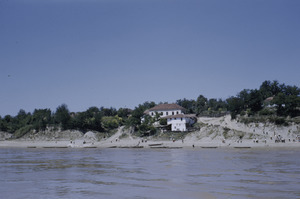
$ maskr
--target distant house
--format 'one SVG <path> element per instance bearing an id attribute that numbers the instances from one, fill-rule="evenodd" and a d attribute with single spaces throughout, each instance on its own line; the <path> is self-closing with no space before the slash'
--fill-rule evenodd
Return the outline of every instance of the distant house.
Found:
<path id="1" fill-rule="evenodd" d="M 274 96 L 270 97 L 269 97 L 265 99 L 263 103 L 264 103 L 264 107 L 274 107 L 274 105 L 272 105 L 272 101 L 274 98 Z"/>
<path id="2" fill-rule="evenodd" d="M 144 114 L 151 115 L 149 116 L 154 117 L 157 113 L 159 114 L 161 118 L 166 118 L 167 120 L 167 124 L 171 126 L 171 130 L 174 131 L 187 131 L 189 126 L 196 122 L 196 116 L 193 114 L 185 114 L 186 110 L 182 107 L 176 104 L 160 104 L 158 105 L 145 111 Z"/>

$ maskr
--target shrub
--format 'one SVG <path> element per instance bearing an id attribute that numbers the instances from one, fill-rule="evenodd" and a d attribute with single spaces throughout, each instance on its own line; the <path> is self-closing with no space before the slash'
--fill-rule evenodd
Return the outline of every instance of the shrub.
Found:
<path id="1" fill-rule="evenodd" d="M 14 132 L 13 137 L 17 139 L 18 138 L 20 138 L 29 132 L 33 129 L 33 125 L 27 125 L 15 131 L 15 134 Z"/>
<path id="2" fill-rule="evenodd" d="M 118 128 L 121 122 L 122 122 L 122 118 L 121 118 L 117 116 L 105 116 L 103 117 L 102 118 L 102 126 L 107 130 L 114 129 Z"/>
<path id="3" fill-rule="evenodd" d="M 160 125 L 167 125 L 167 119 L 166 118 L 162 118 L 161 120 L 160 118 Z"/>
<path id="4" fill-rule="evenodd" d="M 222 129 L 224 130 L 223 133 L 224 138 L 227 139 L 228 137 L 228 132 L 231 130 L 229 128 L 225 127 Z"/>
<path id="5" fill-rule="evenodd" d="M 266 109 L 261 110 L 259 113 L 259 115 L 263 116 L 272 115 L 274 114 L 274 111 L 270 111 L 272 110 L 266 108 Z"/>

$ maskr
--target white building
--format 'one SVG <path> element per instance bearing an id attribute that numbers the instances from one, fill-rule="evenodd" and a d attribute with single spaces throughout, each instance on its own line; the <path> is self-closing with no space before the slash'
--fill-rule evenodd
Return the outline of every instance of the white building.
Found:
<path id="1" fill-rule="evenodd" d="M 157 114 L 156 113 L 160 114 L 161 119 L 162 118 L 166 118 L 168 123 L 166 124 L 171 125 L 171 130 L 174 131 L 187 131 L 189 126 L 196 122 L 196 116 L 193 114 L 184 114 L 186 110 L 182 107 L 176 104 L 160 104 L 144 112 L 147 114 L 153 117 Z"/>
<path id="2" fill-rule="evenodd" d="M 167 124 L 170 125 L 171 125 L 171 130 L 174 131 L 185 131 L 189 130 L 187 129 L 188 127 L 196 122 L 196 116 L 193 114 L 180 114 L 176 115 L 173 115 L 164 117 L 167 119 Z"/>

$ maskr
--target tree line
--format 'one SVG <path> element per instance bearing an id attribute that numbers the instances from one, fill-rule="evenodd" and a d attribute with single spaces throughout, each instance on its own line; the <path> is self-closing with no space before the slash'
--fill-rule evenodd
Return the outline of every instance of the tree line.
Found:
<path id="1" fill-rule="evenodd" d="M 13 133 L 16 137 L 20 137 L 28 132 L 32 130 L 39 131 L 44 130 L 49 127 L 55 128 L 59 128 L 63 130 L 72 129 L 84 132 L 91 130 L 92 131 L 105 132 L 117 128 L 122 125 L 135 127 L 138 131 L 154 131 L 152 124 L 156 118 L 146 118 L 146 123 L 141 123 L 141 118 L 144 114 L 144 111 L 158 105 L 154 102 L 146 102 L 140 104 L 133 110 L 126 108 L 119 108 L 89 107 L 86 111 L 76 113 L 70 112 L 66 104 L 59 105 L 54 113 L 49 109 L 35 109 L 32 114 L 21 109 L 15 117 L 8 115 L 0 118 L 0 130 L 6 132 Z M 238 115 L 245 115 L 249 116 L 256 115 L 275 115 L 285 117 L 289 116 L 294 117 L 300 116 L 300 90 L 298 87 L 281 84 L 277 81 L 264 81 L 258 89 L 245 89 L 239 92 L 236 96 L 232 96 L 224 100 L 215 98 L 209 99 L 200 94 L 196 99 L 180 99 L 175 102 L 185 108 L 187 113 L 195 114 L 198 116 L 219 116 L 230 113 L 233 119 Z"/>

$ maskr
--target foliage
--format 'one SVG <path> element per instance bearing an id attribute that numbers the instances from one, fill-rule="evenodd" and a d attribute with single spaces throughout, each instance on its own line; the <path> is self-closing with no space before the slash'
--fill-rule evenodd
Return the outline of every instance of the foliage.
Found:
<path id="1" fill-rule="evenodd" d="M 120 125 L 122 121 L 122 118 L 121 118 L 117 116 L 103 116 L 101 122 L 102 120 L 102 125 L 105 130 L 109 130 L 118 128 Z"/>
<path id="2" fill-rule="evenodd" d="M 197 98 L 196 103 L 196 114 L 201 114 L 203 112 L 207 110 L 207 100 L 208 102 L 207 98 L 206 98 L 202 95 L 201 95 Z"/>
<path id="3" fill-rule="evenodd" d="M 288 116 L 295 117 L 300 115 L 300 109 L 299 111 L 300 103 L 300 89 L 295 86 L 287 86 L 284 84 L 279 84 L 278 81 L 264 81 L 261 86 L 259 90 L 255 89 L 251 90 L 247 89 L 242 90 L 236 97 L 231 97 L 227 99 L 228 109 L 231 113 L 232 118 L 236 118 L 236 115 L 241 114 L 245 111 L 250 115 L 253 115 L 258 113 L 262 115 L 271 114 L 273 113 L 269 111 L 264 108 L 264 104 L 265 99 L 271 97 L 272 100 L 270 104 L 276 107 L 276 114 L 279 116 Z"/>
<path id="4" fill-rule="evenodd" d="M 48 124 L 49 125 L 51 122 L 51 113 L 50 109 L 35 109 L 32 115 L 32 120 L 31 124 L 32 124 L 34 129 L 38 131 L 41 130 L 45 130 Z"/>
<path id="5" fill-rule="evenodd" d="M 129 127 L 133 127 L 142 135 L 156 134 L 157 130 L 154 125 L 159 121 L 160 125 L 167 125 L 166 119 L 161 119 L 159 114 L 156 114 L 155 117 L 144 117 L 145 111 L 155 106 L 155 102 L 146 102 L 138 105 L 134 110 L 124 108 L 116 109 L 112 107 L 108 108 L 102 107 L 91 107 L 84 111 L 71 114 L 66 104 L 59 105 L 54 113 L 49 109 L 36 109 L 31 113 L 21 109 L 15 117 L 8 115 L 0 118 L 0 130 L 14 134 L 14 137 L 19 137 L 34 129 L 37 131 L 44 130 L 51 125 L 56 128 L 69 129 L 76 129 L 85 132 L 90 130 L 101 132 L 107 131 L 111 132 L 115 129 L 122 125 Z M 272 122 L 278 125 L 287 125 L 289 121 L 299 123 L 300 109 L 300 89 L 296 86 L 281 84 L 277 81 L 264 81 L 258 89 L 245 89 L 241 91 L 235 96 L 231 96 L 225 100 L 213 98 L 209 99 L 200 94 L 195 100 L 183 98 L 176 101 L 177 104 L 185 108 L 187 114 L 196 114 L 199 116 L 210 116 L 215 117 L 225 114 L 229 111 L 233 119 L 240 115 L 239 119 L 245 123 L 255 121 L 268 122 Z M 144 118 L 144 122 L 140 123 L 142 118 Z"/>
<path id="6" fill-rule="evenodd" d="M 156 104 L 153 102 L 144 102 L 143 104 L 139 104 L 131 113 L 131 115 L 126 122 L 126 125 L 128 126 L 139 127 L 137 126 L 141 125 L 141 119 L 144 115 L 144 113 L 146 110 L 151 108 L 155 106 Z"/>
<path id="7" fill-rule="evenodd" d="M 27 125 L 25 126 L 24 126 L 17 130 L 16 131 L 13 136 L 13 138 L 17 138 L 16 139 L 21 137 L 28 133 L 29 132 L 33 129 L 33 125 Z"/>
<path id="8" fill-rule="evenodd" d="M 229 135 L 228 136 L 228 132 L 231 130 L 229 128 L 225 127 L 223 129 L 223 136 L 226 140 L 227 139 Z"/>
<path id="9" fill-rule="evenodd" d="M 71 118 L 70 113 L 66 104 L 63 104 L 57 108 L 56 111 L 54 118 L 55 116 L 55 122 L 56 124 L 60 124 L 63 130 L 65 130 L 69 128 L 71 123 Z"/>
<path id="10" fill-rule="evenodd" d="M 167 125 L 167 119 L 165 118 L 160 119 L 160 123 L 159 121 L 160 125 Z"/>
<path id="11" fill-rule="evenodd" d="M 196 101 L 194 100 L 189 100 L 185 98 L 184 99 L 180 99 L 176 101 L 176 105 L 177 104 L 181 106 L 186 109 L 187 113 L 189 114 L 196 113 Z"/>

